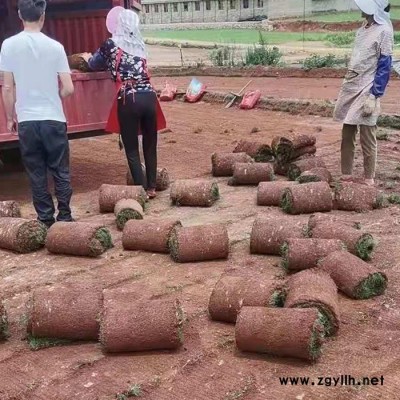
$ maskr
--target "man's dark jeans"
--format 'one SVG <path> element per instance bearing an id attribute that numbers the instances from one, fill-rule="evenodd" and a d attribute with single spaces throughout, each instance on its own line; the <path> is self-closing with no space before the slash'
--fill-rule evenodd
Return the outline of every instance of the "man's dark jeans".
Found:
<path id="1" fill-rule="evenodd" d="M 55 208 L 51 194 L 49 194 L 47 172 L 49 171 L 53 177 L 56 197 L 58 201 L 58 212 L 57 221 L 71 221 L 71 215 L 70 202 L 72 194 L 72 190 L 70 182 L 69 163 L 69 147 L 66 124 L 58 121 L 30 121 L 19 123 L 18 127 L 19 141 L 22 159 L 31 183 L 33 202 L 35 208 L 38 215 L 38 219 L 47 225 L 51 225 L 54 221 Z"/>

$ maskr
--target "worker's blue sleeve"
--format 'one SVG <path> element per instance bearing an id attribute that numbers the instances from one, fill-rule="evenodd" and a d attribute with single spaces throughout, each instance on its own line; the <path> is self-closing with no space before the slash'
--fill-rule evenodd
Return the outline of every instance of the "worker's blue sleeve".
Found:
<path id="1" fill-rule="evenodd" d="M 392 64 L 392 56 L 381 55 L 378 62 L 378 66 L 373 85 L 371 89 L 371 94 L 378 98 L 383 96 L 388 83 L 389 82 Z"/>
<path id="2" fill-rule="evenodd" d="M 88 64 L 89 68 L 94 71 L 102 71 L 107 69 L 107 66 L 105 58 L 103 56 L 100 51 L 96 51 L 90 59 L 89 58 Z"/>

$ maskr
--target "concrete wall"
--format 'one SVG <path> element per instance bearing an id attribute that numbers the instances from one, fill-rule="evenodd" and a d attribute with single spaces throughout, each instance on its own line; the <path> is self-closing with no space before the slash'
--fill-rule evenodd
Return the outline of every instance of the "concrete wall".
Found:
<path id="1" fill-rule="evenodd" d="M 266 20 L 262 21 L 233 22 L 205 22 L 185 23 L 157 24 L 146 24 L 141 26 L 141 31 L 165 31 L 172 30 L 177 31 L 200 30 L 225 29 L 257 30 L 268 31 L 273 31 L 273 26 Z"/>
<path id="2" fill-rule="evenodd" d="M 178 23 L 221 22 L 237 21 L 259 15 L 267 15 L 268 9 L 268 0 L 212 0 L 208 2 L 203 0 L 199 1 L 177 2 L 168 2 L 168 12 L 165 12 L 164 5 L 160 0 L 155 4 L 153 2 L 143 1 L 141 21 L 145 24 Z M 263 4 L 263 8 L 258 7 L 260 1 Z M 196 2 L 200 9 L 196 11 Z M 187 12 L 184 5 L 187 4 Z M 247 3 L 248 7 L 244 8 Z M 207 3 L 210 9 L 208 10 Z"/>
<path id="3" fill-rule="evenodd" d="M 182 0 L 142 0 L 142 24 L 192 23 L 209 22 L 222 22 L 237 21 L 252 17 L 264 15 L 271 19 L 303 16 L 304 12 L 304 2 L 300 0 L 205 0 L 195 1 L 191 0 L 183 2 Z M 357 9 L 353 0 L 305 0 L 305 11 L 306 15 L 310 15 L 314 13 L 328 11 L 349 11 L 353 9 Z M 196 4 L 200 8 L 196 9 Z M 163 7 L 165 3 L 167 8 Z"/>

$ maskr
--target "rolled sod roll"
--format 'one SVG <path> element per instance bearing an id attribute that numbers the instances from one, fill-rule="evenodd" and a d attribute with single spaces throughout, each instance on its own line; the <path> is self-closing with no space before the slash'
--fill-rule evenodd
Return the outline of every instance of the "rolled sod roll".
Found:
<path id="1" fill-rule="evenodd" d="M 6 340 L 8 337 L 8 319 L 7 315 L 6 310 L 3 303 L 1 299 L 0 300 L 0 341 Z"/>
<path id="2" fill-rule="evenodd" d="M 187 227 L 178 227 L 173 230 L 170 237 L 169 244 L 170 254 L 174 261 L 182 263 L 187 262 L 197 262 L 202 261 L 224 259 L 228 258 L 229 252 L 229 239 L 227 230 L 224 225 L 216 224 L 210 225 L 203 225 Z"/>
<path id="3" fill-rule="evenodd" d="M 42 223 L 38 221 L 19 218 L 5 217 L 7 218 L 0 218 L 0 248 L 9 250 L 20 253 L 27 253 L 35 251 L 43 247 L 45 244 L 47 232 L 47 227 Z"/>
<path id="4" fill-rule="evenodd" d="M 119 293 L 115 291 L 104 291 L 104 304 L 100 332 L 100 341 L 105 352 L 110 353 L 176 349 L 180 347 L 183 342 L 183 328 L 184 316 L 183 311 L 179 303 L 175 301 L 165 300 L 152 300 L 138 301 L 136 292 L 130 296 L 129 293 Z"/>
<path id="5" fill-rule="evenodd" d="M 361 230 L 363 225 L 357 220 L 356 216 L 350 220 L 345 216 L 338 216 L 337 214 L 327 213 L 315 213 L 309 217 L 309 223 L 310 228 L 314 228 L 318 224 L 324 222 L 334 222 L 339 224 L 343 224 L 354 229 Z"/>
<path id="6" fill-rule="evenodd" d="M 321 347 L 323 343 L 324 332 L 323 319 L 322 314 L 315 308 L 304 309 L 300 308 L 287 308 L 281 309 L 261 307 L 243 307 L 240 312 L 237 319 L 235 331 L 235 337 L 237 346 L 239 350 L 247 352 L 263 353 L 278 356 L 299 358 L 314 361 L 321 355 Z"/>
<path id="7" fill-rule="evenodd" d="M 345 251 L 337 251 L 329 255 L 319 263 L 319 268 L 329 273 L 339 289 L 348 296 L 354 299 L 368 299 L 383 294 L 387 287 L 387 279 L 386 275 L 367 263 L 355 256 Z"/>
<path id="8" fill-rule="evenodd" d="M 284 212 L 295 215 L 298 214 L 305 214 L 317 212 L 328 212 L 332 210 L 333 206 L 332 193 L 329 184 L 325 182 L 314 182 L 305 184 L 292 186 L 285 189 L 282 195 L 281 203 L 281 207 Z"/>
<path id="9" fill-rule="evenodd" d="M 249 155 L 244 152 L 239 153 L 214 153 L 211 158 L 212 164 L 212 176 L 219 177 L 232 176 L 235 163 L 250 163 L 254 161 Z"/>
<path id="10" fill-rule="evenodd" d="M 96 257 L 102 254 L 109 249 L 113 247 L 112 237 L 108 229 L 100 224 L 77 222 L 57 222 L 49 229 L 46 241 L 46 247 L 48 251 L 54 254 L 61 254 L 79 256 Z"/>
<path id="11" fill-rule="evenodd" d="M 294 185 L 298 182 L 290 181 L 275 181 L 273 182 L 260 182 L 257 193 L 257 205 L 262 206 L 280 206 L 282 195 L 285 189 Z"/>
<path id="12" fill-rule="evenodd" d="M 164 191 L 168 189 L 170 185 L 170 179 L 169 174 L 166 168 L 157 168 L 156 187 L 156 191 Z M 134 185 L 134 182 L 130 171 L 128 169 L 127 174 L 127 185 Z M 142 164 L 142 170 L 144 178 L 144 182 L 145 181 L 147 180 L 146 173 L 146 169 L 144 164 Z"/>
<path id="13" fill-rule="evenodd" d="M 78 70 L 82 72 L 89 72 L 90 70 L 88 63 L 83 58 L 81 53 L 77 54 L 75 54 L 68 56 L 68 61 L 69 65 L 72 70 Z"/>
<path id="14" fill-rule="evenodd" d="M 99 194 L 99 204 L 101 213 L 109 213 L 114 212 L 114 209 L 117 202 L 123 199 L 133 199 L 137 201 L 144 207 L 147 197 L 146 193 L 142 186 L 134 186 L 112 185 L 104 184 L 100 187 Z"/>
<path id="15" fill-rule="evenodd" d="M 325 182 L 329 183 L 332 182 L 332 176 L 329 170 L 325 168 L 312 168 L 311 170 L 303 172 L 296 180 L 300 183 L 321 182 Z"/>
<path id="16" fill-rule="evenodd" d="M 311 216 L 308 225 L 308 233 L 310 237 L 318 239 L 334 239 L 341 240 L 346 246 L 348 251 L 353 254 L 364 260 L 369 260 L 376 246 L 376 243 L 372 235 L 364 231 L 352 227 L 340 221 L 324 219 L 317 217 Z"/>
<path id="17" fill-rule="evenodd" d="M 288 171 L 287 175 L 290 180 L 295 180 L 304 172 L 314 168 L 326 168 L 326 166 L 323 160 L 319 157 L 310 157 L 291 163 L 288 167 Z"/>
<path id="18" fill-rule="evenodd" d="M 288 283 L 288 291 L 285 303 L 285 308 L 317 308 L 322 315 L 321 321 L 324 326 L 326 335 L 331 336 L 335 335 L 339 328 L 340 321 L 337 288 L 335 283 L 328 273 L 316 268 L 308 270 L 302 271 L 290 277 Z"/>
<path id="19" fill-rule="evenodd" d="M 295 271 L 299 271 L 317 267 L 320 260 L 335 251 L 344 250 L 347 248 L 341 240 L 331 239 L 308 239 L 289 239 L 282 245 L 282 265 L 286 270 Z"/>
<path id="20" fill-rule="evenodd" d="M 48 338 L 72 340 L 97 340 L 99 335 L 99 318 L 101 313 L 103 300 L 103 291 L 101 286 L 85 283 L 65 283 L 37 289 L 33 292 L 30 304 L 30 311 L 28 327 L 28 333 L 32 336 L 38 338 Z"/>
<path id="21" fill-rule="evenodd" d="M 17 202 L 13 201 L 0 201 L 0 217 L 10 217 L 17 218 L 21 217 L 20 207 L 19 206 Z"/>
<path id="22" fill-rule="evenodd" d="M 179 206 L 204 207 L 211 207 L 220 197 L 218 183 L 204 180 L 178 180 L 172 184 L 170 195 L 172 204 Z"/>
<path id="23" fill-rule="evenodd" d="M 285 301 L 286 291 L 284 284 L 281 280 L 263 279 L 254 279 L 246 277 L 232 276 L 224 276 L 219 280 L 214 288 L 210 298 L 208 310 L 212 320 L 231 323 L 235 323 L 239 312 L 242 306 L 282 307 Z"/>
<path id="24" fill-rule="evenodd" d="M 127 221 L 134 219 L 143 219 L 144 212 L 142 207 L 138 201 L 131 199 L 124 199 L 117 202 L 116 207 L 115 205 L 114 213 L 116 217 L 116 222 L 118 229 L 122 230 L 124 227 Z"/>
<path id="25" fill-rule="evenodd" d="M 233 151 L 235 153 L 239 153 L 243 152 L 247 154 L 253 158 L 257 162 L 268 162 L 273 161 L 274 158 L 272 150 L 270 145 L 254 141 L 240 140 L 239 142 Z"/>
<path id="26" fill-rule="evenodd" d="M 295 161 L 301 158 L 302 157 L 307 157 L 314 156 L 317 151 L 317 149 L 315 145 L 311 146 L 308 146 L 297 149 L 294 150 L 291 157 L 290 161 Z"/>
<path id="27" fill-rule="evenodd" d="M 273 165 L 274 169 L 274 173 L 277 175 L 285 176 L 286 177 L 288 172 L 289 164 L 283 164 L 276 161 L 274 161 Z"/>
<path id="28" fill-rule="evenodd" d="M 335 193 L 334 202 L 337 209 L 345 211 L 349 211 L 362 212 L 380 208 L 384 205 L 384 194 L 375 187 L 353 183 L 343 183 L 336 185 L 334 193 Z"/>
<path id="29" fill-rule="evenodd" d="M 305 155 L 312 155 L 316 153 L 316 138 L 312 136 L 304 135 L 300 135 L 291 140 L 283 137 L 281 137 L 279 143 L 274 143 L 274 153 L 277 160 L 281 163 L 287 163 Z"/>
<path id="30" fill-rule="evenodd" d="M 294 220 L 287 216 L 281 216 L 274 218 L 260 217 L 255 220 L 252 229 L 250 243 L 250 252 L 253 254 L 280 255 L 282 246 L 288 238 L 300 238 L 304 237 L 305 227 L 303 223 Z"/>
<path id="31" fill-rule="evenodd" d="M 138 251 L 145 251 L 157 253 L 169 253 L 169 248 L 168 246 L 170 238 L 174 228 L 181 227 L 181 222 L 177 220 L 164 219 L 150 220 L 131 220 L 127 222 L 123 231 L 122 243 L 125 250 Z"/>
<path id="32" fill-rule="evenodd" d="M 261 182 L 272 181 L 274 180 L 274 172 L 272 164 L 264 163 L 237 163 L 234 165 L 233 176 L 228 184 L 233 185 L 257 185 Z"/>

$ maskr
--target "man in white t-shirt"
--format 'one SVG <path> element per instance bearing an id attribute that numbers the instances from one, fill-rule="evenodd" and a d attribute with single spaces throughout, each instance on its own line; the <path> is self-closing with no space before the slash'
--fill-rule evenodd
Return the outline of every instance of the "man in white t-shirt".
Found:
<path id="1" fill-rule="evenodd" d="M 69 169 L 69 149 L 66 122 L 61 99 L 73 94 L 74 89 L 66 54 L 62 45 L 41 33 L 45 21 L 46 0 L 18 0 L 19 15 L 24 25 L 24 31 L 4 41 L 0 53 L 0 71 L 3 72 L 4 84 L 2 93 L 7 120 L 7 129 L 11 132 L 16 132 L 16 123 L 14 119 L 14 109 L 17 115 L 19 143 L 23 162 L 30 180 L 34 205 L 40 221 L 50 227 L 55 221 L 55 209 L 52 197 L 48 188 L 47 171 L 53 176 L 58 206 L 57 221 L 72 221 L 70 202 L 72 194 Z"/>

